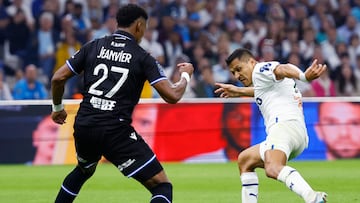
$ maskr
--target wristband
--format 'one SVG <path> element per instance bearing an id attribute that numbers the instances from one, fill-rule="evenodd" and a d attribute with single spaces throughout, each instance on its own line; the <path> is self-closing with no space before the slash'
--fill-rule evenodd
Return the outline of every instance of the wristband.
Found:
<path id="1" fill-rule="evenodd" d="M 308 80 L 306 78 L 305 74 L 302 72 L 300 72 L 299 75 L 299 80 L 304 82 L 308 82 Z"/>
<path id="2" fill-rule="evenodd" d="M 186 72 L 182 72 L 181 74 L 181 78 L 184 78 L 187 82 L 188 84 L 190 81 L 190 75 Z"/>
<path id="3" fill-rule="evenodd" d="M 65 105 L 61 104 L 56 105 L 52 104 L 52 111 L 55 112 L 59 112 L 63 110 L 64 110 L 64 106 Z"/>

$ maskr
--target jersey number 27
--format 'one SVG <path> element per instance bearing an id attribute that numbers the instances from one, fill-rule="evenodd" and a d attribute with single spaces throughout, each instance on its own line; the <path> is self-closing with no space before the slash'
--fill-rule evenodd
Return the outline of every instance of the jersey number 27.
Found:
<path id="1" fill-rule="evenodd" d="M 104 64 L 98 64 L 94 69 L 94 70 L 93 74 L 97 76 L 99 75 L 101 69 L 103 73 L 102 75 L 95 83 L 91 85 L 88 92 L 93 95 L 100 96 L 104 94 L 104 91 L 97 89 L 98 86 L 108 78 L 109 71 L 108 67 Z M 120 78 L 116 84 L 112 87 L 110 91 L 105 94 L 105 97 L 110 98 L 119 90 L 126 80 L 127 79 L 129 70 L 128 69 L 114 66 L 111 66 L 110 71 L 117 73 L 122 74 Z"/>

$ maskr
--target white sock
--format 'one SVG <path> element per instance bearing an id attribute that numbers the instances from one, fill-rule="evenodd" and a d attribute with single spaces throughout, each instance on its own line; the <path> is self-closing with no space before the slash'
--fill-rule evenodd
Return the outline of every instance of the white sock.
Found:
<path id="1" fill-rule="evenodd" d="M 303 178 L 296 169 L 293 168 L 288 166 L 285 166 L 280 172 L 277 178 L 280 181 L 286 184 L 286 185 L 290 190 L 294 192 L 300 196 L 307 202 L 309 198 L 310 198 L 312 193 L 314 193 L 313 189 L 310 186 Z"/>
<path id="2" fill-rule="evenodd" d="M 246 172 L 241 175 L 242 189 L 242 203 L 257 203 L 258 193 L 258 185 L 259 183 L 258 178 L 256 172 Z"/>

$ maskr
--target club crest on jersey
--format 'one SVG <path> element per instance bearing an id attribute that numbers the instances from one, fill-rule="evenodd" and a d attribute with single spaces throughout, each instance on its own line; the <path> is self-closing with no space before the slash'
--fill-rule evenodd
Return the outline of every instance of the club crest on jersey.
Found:
<path id="1" fill-rule="evenodd" d="M 270 69 L 269 68 L 271 65 L 271 63 L 268 63 L 264 65 L 260 68 L 260 72 L 269 71 Z"/>

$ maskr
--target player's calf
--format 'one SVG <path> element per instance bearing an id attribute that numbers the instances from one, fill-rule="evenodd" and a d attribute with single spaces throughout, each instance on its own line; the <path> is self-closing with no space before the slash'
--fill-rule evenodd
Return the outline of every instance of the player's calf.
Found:
<path id="1" fill-rule="evenodd" d="M 160 183 L 156 186 L 149 190 L 152 194 L 152 197 L 150 201 L 150 203 L 171 203 L 172 201 L 172 184 L 168 182 L 163 182 L 165 183 Z"/>
<path id="2" fill-rule="evenodd" d="M 96 168 L 96 164 L 94 164 L 89 167 L 82 167 L 78 166 L 71 172 L 70 172 L 64 180 L 59 192 L 56 198 L 55 202 L 58 203 L 68 203 L 73 202 L 74 198 L 75 199 L 79 192 L 82 186 L 94 173 Z"/>

